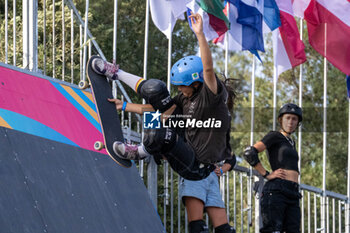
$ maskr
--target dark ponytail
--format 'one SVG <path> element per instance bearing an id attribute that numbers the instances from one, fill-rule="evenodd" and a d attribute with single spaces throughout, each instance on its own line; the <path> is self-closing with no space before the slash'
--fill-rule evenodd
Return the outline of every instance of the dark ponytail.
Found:
<path id="1" fill-rule="evenodd" d="M 226 90 L 228 94 L 226 104 L 231 115 L 233 114 L 233 108 L 237 94 L 234 86 L 234 82 L 238 80 L 237 79 L 229 78 L 225 78 L 227 77 L 223 74 L 221 75 L 224 77 L 224 81 L 223 82 Z"/>

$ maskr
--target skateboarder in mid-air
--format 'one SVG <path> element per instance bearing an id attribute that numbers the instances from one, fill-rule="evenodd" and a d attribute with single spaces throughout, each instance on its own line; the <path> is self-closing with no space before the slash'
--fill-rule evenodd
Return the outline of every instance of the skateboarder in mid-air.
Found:
<path id="1" fill-rule="evenodd" d="M 178 86 L 180 94 L 172 99 L 164 82 L 154 79 L 147 80 L 121 70 L 118 66 L 97 58 L 92 61 L 92 68 L 96 73 L 104 75 L 112 80 L 120 80 L 126 84 L 149 103 L 145 105 L 122 102 L 116 98 L 108 100 L 115 103 L 117 109 L 141 114 L 145 111 L 159 111 L 164 116 L 183 114 L 197 120 L 215 119 L 221 122 L 220 128 L 200 128 L 194 127 L 186 128 L 182 138 L 174 128 L 166 128 L 146 130 L 142 146 L 129 145 L 119 141 L 114 143 L 114 150 L 120 157 L 135 160 L 143 159 L 151 154 L 155 156 L 165 157 L 174 170 L 186 179 L 199 180 L 208 176 L 215 168 L 215 163 L 232 158 L 229 139 L 231 116 L 226 103 L 233 103 L 223 83 L 218 79 L 214 73 L 212 57 L 208 44 L 204 36 L 201 16 L 197 14 L 191 17 L 193 22 L 192 26 L 198 38 L 201 54 L 201 58 L 194 56 L 185 57 L 176 62 L 171 69 L 171 83 Z"/>
<path id="2" fill-rule="evenodd" d="M 196 56 L 188 56 L 181 59 L 174 64 L 171 70 L 171 83 L 177 86 L 180 93 L 172 99 L 164 82 L 156 79 L 144 79 L 121 70 L 118 66 L 97 58 L 92 61 L 92 67 L 95 72 L 112 80 L 121 80 L 147 101 L 146 105 L 123 102 L 117 99 L 109 99 L 109 101 L 115 103 L 117 110 L 120 110 L 142 114 L 146 111 L 159 111 L 165 120 L 170 116 L 176 116 L 181 115 L 193 120 L 203 121 L 215 119 L 219 126 L 206 128 L 196 127 L 189 127 L 183 130 L 178 128 L 164 127 L 157 129 L 145 129 L 145 136 L 142 145 L 130 145 L 120 141 L 114 142 L 113 149 L 117 155 L 124 159 L 137 160 L 144 159 L 152 154 L 158 163 L 160 158 L 166 159 L 174 171 L 187 180 L 201 180 L 207 178 L 216 167 L 217 163 L 223 161 L 232 169 L 236 162 L 229 143 L 230 135 L 231 116 L 228 105 L 232 111 L 234 93 L 226 88 L 225 84 L 217 78 L 214 72 L 212 58 L 209 46 L 204 36 L 202 18 L 198 13 L 190 16 L 193 30 L 197 37 L 201 53 L 201 58 Z M 223 217 L 224 221 L 219 223 L 215 231 L 219 233 L 232 233 L 236 231 L 227 223 L 227 217 Z M 205 221 L 197 220 L 190 223 L 190 232 L 205 232 Z"/>
<path id="3" fill-rule="evenodd" d="M 138 146 L 125 144 L 118 141 L 114 143 L 114 151 L 122 158 L 137 160 L 142 159 L 150 155 L 167 159 L 172 168 L 184 178 L 192 180 L 199 180 L 208 176 L 215 168 L 215 164 L 226 159 L 233 160 L 229 140 L 231 116 L 226 103 L 232 103 L 224 84 L 215 76 L 211 53 L 203 32 L 201 16 L 197 14 L 191 17 L 193 21 L 192 26 L 198 38 L 201 54 L 201 58 L 194 56 L 185 57 L 176 62 L 171 69 L 171 83 L 178 86 L 180 94 L 172 99 L 164 82 L 154 79 L 147 80 L 121 70 L 118 66 L 97 58 L 92 61 L 92 68 L 96 73 L 104 75 L 112 80 L 120 80 L 126 84 L 149 103 L 145 105 L 122 102 L 116 98 L 108 100 L 115 103 L 117 109 L 141 114 L 145 111 L 159 111 L 164 116 L 183 114 L 185 116 L 191 116 L 191 119 L 202 120 L 215 119 L 221 123 L 219 128 L 200 128 L 194 127 L 186 128 L 183 137 L 173 128 L 166 128 L 146 130 L 143 145 Z"/>

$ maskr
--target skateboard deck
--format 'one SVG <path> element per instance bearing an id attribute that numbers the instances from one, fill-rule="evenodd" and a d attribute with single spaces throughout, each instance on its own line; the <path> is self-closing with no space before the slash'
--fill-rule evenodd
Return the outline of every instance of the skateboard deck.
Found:
<path id="1" fill-rule="evenodd" d="M 100 150 L 104 147 L 109 155 L 115 162 L 124 167 L 130 167 L 132 164 L 130 160 L 124 159 L 117 156 L 113 150 L 113 143 L 116 141 L 120 141 L 124 142 L 123 133 L 121 127 L 120 120 L 114 103 L 110 103 L 107 99 L 109 98 L 113 98 L 111 84 L 107 81 L 106 77 L 98 74 L 93 71 L 91 66 L 93 59 L 97 58 L 99 57 L 95 55 L 90 58 L 88 62 L 87 69 L 87 76 L 89 80 L 92 92 L 92 95 L 95 103 L 100 124 L 101 125 L 104 142 L 95 142 L 94 146 L 96 150 Z"/>

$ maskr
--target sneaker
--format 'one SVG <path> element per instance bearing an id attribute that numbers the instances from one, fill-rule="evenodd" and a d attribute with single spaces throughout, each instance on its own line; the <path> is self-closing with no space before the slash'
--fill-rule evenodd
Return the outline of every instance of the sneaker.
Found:
<path id="1" fill-rule="evenodd" d="M 113 145 L 113 149 L 114 151 L 120 158 L 132 160 L 140 160 L 140 156 L 138 150 L 138 145 L 134 145 L 128 144 L 118 141 L 115 141 Z"/>
<path id="2" fill-rule="evenodd" d="M 110 63 L 106 61 L 105 61 L 101 58 L 94 58 L 92 62 L 92 68 L 97 74 L 104 75 L 109 79 L 112 80 L 118 80 L 118 76 L 117 73 L 119 69 L 119 65 Z"/>

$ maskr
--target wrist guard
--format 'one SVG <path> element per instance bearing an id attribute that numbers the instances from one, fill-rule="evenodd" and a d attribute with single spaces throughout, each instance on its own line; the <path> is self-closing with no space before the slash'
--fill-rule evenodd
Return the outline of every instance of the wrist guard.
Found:
<path id="1" fill-rule="evenodd" d="M 234 170 L 233 169 L 236 164 L 236 157 L 234 153 L 232 157 L 232 158 L 227 159 L 223 162 L 231 165 L 231 167 L 228 171 Z"/>
<path id="2" fill-rule="evenodd" d="M 266 179 L 267 177 L 270 173 L 270 172 L 266 170 L 266 171 L 265 175 L 261 176 Z"/>

